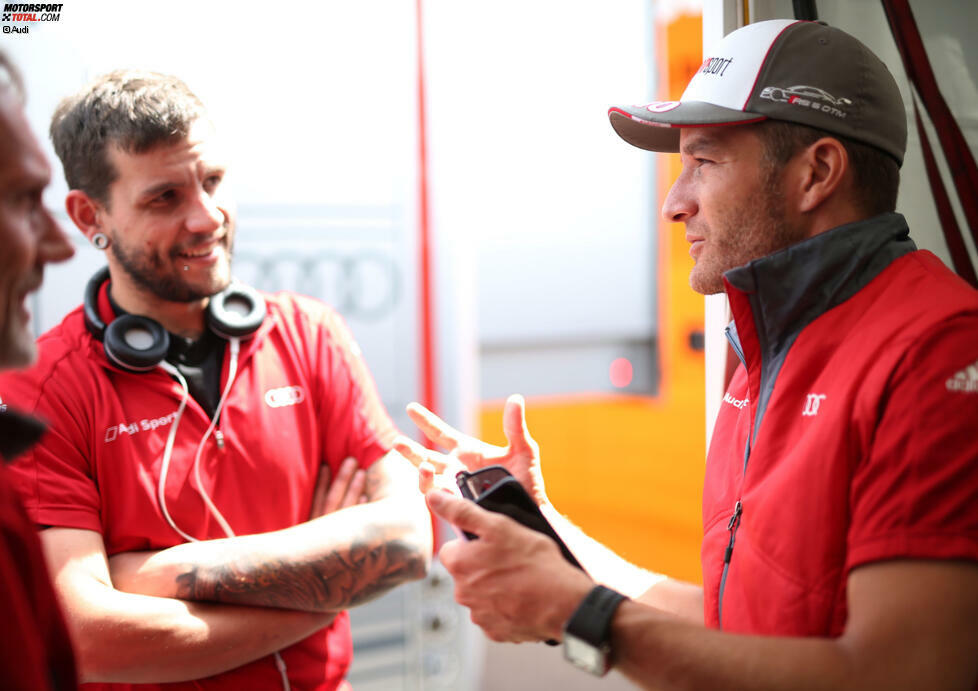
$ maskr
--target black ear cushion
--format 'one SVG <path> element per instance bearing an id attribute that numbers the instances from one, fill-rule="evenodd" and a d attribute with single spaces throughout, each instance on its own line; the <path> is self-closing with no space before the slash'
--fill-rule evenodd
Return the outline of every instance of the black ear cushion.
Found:
<path id="1" fill-rule="evenodd" d="M 259 292 L 241 283 L 232 283 L 228 288 L 212 297 L 209 302 L 207 312 L 208 325 L 213 332 L 226 339 L 249 337 L 259 329 L 266 316 L 266 304 Z"/>
<path id="2" fill-rule="evenodd" d="M 105 324 L 98 315 L 97 300 L 98 292 L 103 284 L 109 279 L 109 268 L 105 265 L 93 275 L 87 284 L 83 296 L 83 313 L 86 326 L 91 334 L 98 340 L 103 340 Z"/>
<path id="3" fill-rule="evenodd" d="M 123 315 L 115 319 L 105 328 L 103 342 L 105 353 L 110 360 L 121 368 L 131 371 L 140 372 L 151 370 L 165 358 L 169 348 L 169 335 L 162 325 L 152 319 L 135 315 Z"/>

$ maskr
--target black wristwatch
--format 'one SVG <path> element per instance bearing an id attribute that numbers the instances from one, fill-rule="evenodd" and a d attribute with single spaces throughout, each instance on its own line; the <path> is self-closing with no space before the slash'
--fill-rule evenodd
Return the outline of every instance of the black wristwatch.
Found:
<path id="1" fill-rule="evenodd" d="M 616 610 L 622 601 L 627 599 L 624 595 L 599 584 L 591 590 L 565 625 L 563 640 L 564 657 L 574 665 L 597 676 L 604 676 L 610 668 L 611 664 L 610 624 Z"/>

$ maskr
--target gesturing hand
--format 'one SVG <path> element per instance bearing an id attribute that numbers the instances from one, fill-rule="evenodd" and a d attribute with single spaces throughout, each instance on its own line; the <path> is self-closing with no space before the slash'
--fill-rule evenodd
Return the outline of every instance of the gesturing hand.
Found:
<path id="1" fill-rule="evenodd" d="M 434 490 L 426 495 L 428 505 L 434 514 L 463 530 L 477 535 L 479 540 L 454 540 L 446 543 L 439 552 L 442 563 L 453 576 L 456 600 L 471 610 L 471 618 L 492 640 L 516 642 L 561 638 L 563 625 L 594 583 L 584 572 L 568 564 L 561 555 L 555 542 L 543 535 L 523 527 L 511 518 L 484 510 L 474 503 Z"/>
<path id="2" fill-rule="evenodd" d="M 412 420 L 431 441 L 448 450 L 447 454 L 430 450 L 403 436 L 396 439 L 394 445 L 398 452 L 418 466 L 422 492 L 434 487 L 455 488 L 454 477 L 459 470 L 473 471 L 489 465 L 498 464 L 503 466 L 520 481 L 534 500 L 541 505 L 548 502 L 542 476 L 538 445 L 529 434 L 525 417 L 525 403 L 523 397 L 515 393 L 506 400 L 503 416 L 503 429 L 508 443 L 506 447 L 492 445 L 456 430 L 433 413 L 417 403 L 409 404 L 407 411 Z"/>

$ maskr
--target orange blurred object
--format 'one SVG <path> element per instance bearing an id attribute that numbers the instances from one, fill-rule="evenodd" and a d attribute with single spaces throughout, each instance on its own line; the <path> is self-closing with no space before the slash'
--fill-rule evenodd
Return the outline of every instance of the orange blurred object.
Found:
<path id="1" fill-rule="evenodd" d="M 528 426 L 541 447 L 548 493 L 555 506 L 592 536 L 638 565 L 689 581 L 701 583 L 699 556 L 701 532 L 700 504 L 705 463 L 705 389 L 703 352 L 693 345 L 702 342 L 704 300 L 688 287 L 688 275 L 692 266 L 682 224 L 659 223 L 658 236 L 658 333 L 660 377 L 659 394 L 654 397 L 607 394 L 585 394 L 531 398 L 528 402 Z M 655 27 L 662 100 L 677 100 L 702 59 L 702 17 L 697 15 L 682 15 Z M 494 443 L 506 443 L 501 430 L 502 402 L 485 402 L 481 408 L 481 438 Z M 680 171 L 678 155 L 658 155 L 659 203 Z M 627 359 L 619 369 L 632 369 Z M 615 386 L 615 367 L 609 373 Z"/>

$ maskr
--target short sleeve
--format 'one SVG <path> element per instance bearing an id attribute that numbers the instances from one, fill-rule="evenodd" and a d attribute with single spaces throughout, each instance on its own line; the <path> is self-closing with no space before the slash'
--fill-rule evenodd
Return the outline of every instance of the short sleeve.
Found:
<path id="1" fill-rule="evenodd" d="M 978 560 L 978 316 L 961 316 L 943 323 L 911 345 L 891 376 L 885 396 L 880 402 L 879 421 L 867 456 L 856 465 L 851 488 L 848 569 L 869 562 L 898 558 Z"/>
<path id="2" fill-rule="evenodd" d="M 398 433 L 385 408 L 360 350 L 344 320 L 333 309 L 325 308 L 320 320 L 321 376 L 326 376 L 319 384 L 325 400 L 329 402 L 322 418 L 322 430 L 327 462 L 334 471 L 344 459 L 351 456 L 357 459 L 361 467 L 366 468 L 391 450 L 393 441 Z"/>
<path id="3" fill-rule="evenodd" d="M 53 366 L 45 366 L 45 359 L 30 371 L 5 373 L 0 379 L 0 389 L 5 402 L 46 422 L 47 429 L 37 444 L 17 458 L 11 465 L 11 473 L 30 518 L 39 526 L 54 526 L 87 529 L 101 532 L 100 510 L 101 502 L 89 459 L 90 449 L 87 405 L 70 391 L 75 379 L 58 370 L 67 360 L 52 357 Z"/>

